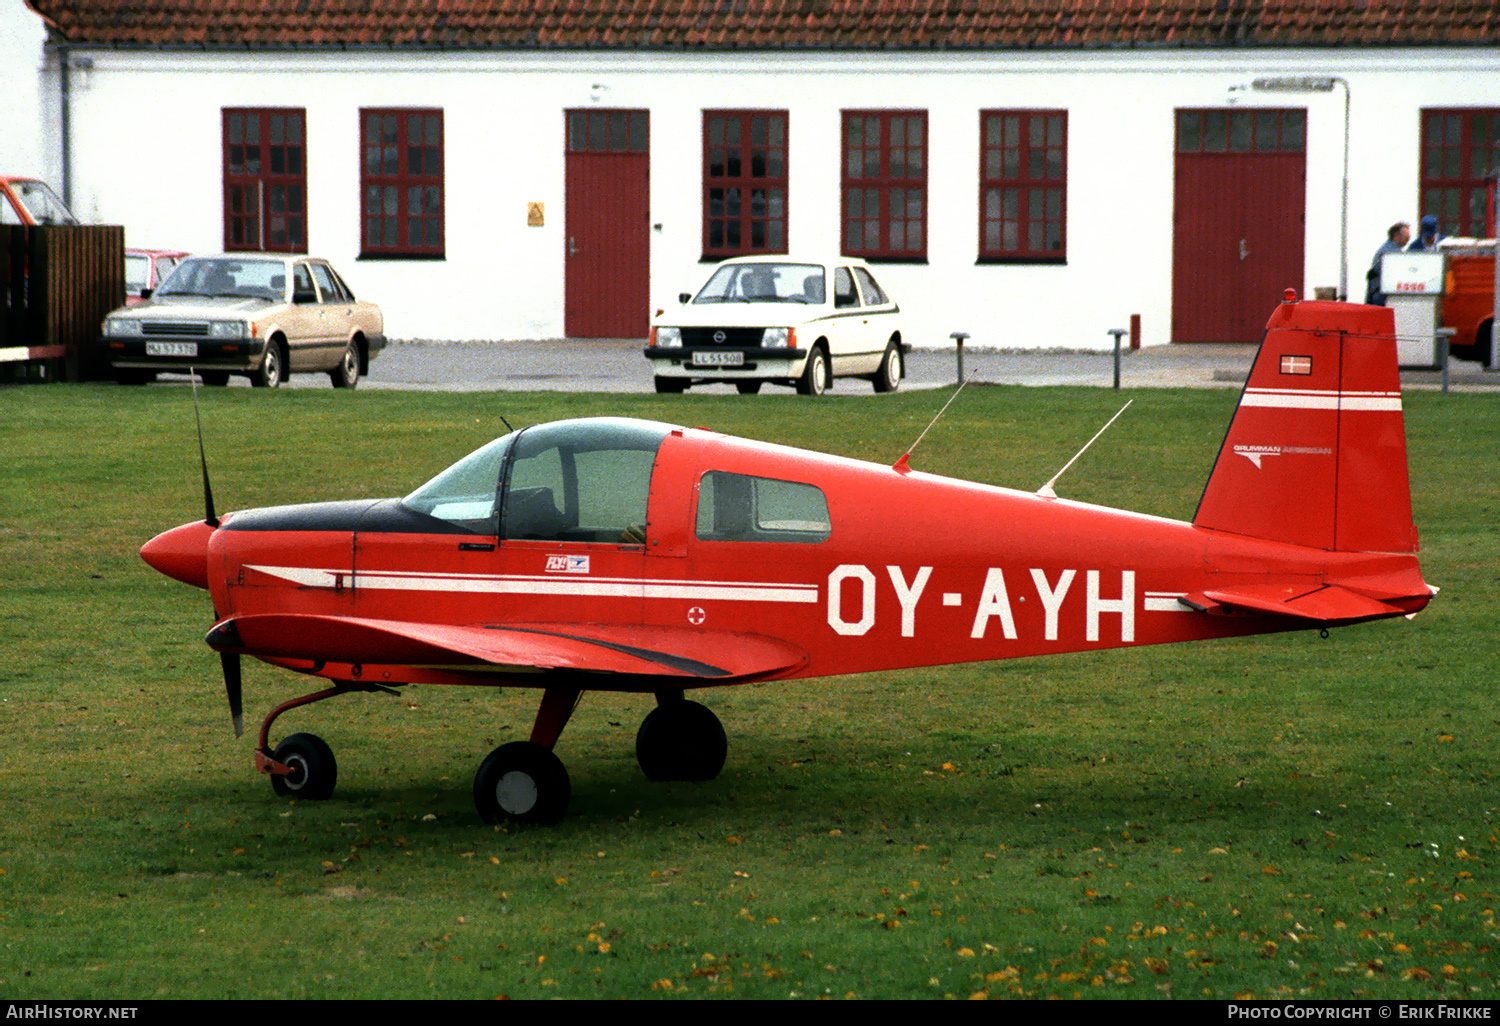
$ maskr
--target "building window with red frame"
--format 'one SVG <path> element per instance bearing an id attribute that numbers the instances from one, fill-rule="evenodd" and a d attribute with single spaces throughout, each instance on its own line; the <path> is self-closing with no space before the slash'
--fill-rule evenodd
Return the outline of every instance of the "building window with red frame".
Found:
<path id="1" fill-rule="evenodd" d="M 999 262 L 1065 262 L 1066 255 L 1067 112 L 1056 110 L 990 110 L 981 112 L 980 225 L 979 260 Z"/>
<path id="2" fill-rule="evenodd" d="M 445 250 L 444 211 L 444 159 L 443 112 L 438 109 L 361 109 L 361 257 L 443 257 Z"/>
<path id="3" fill-rule="evenodd" d="M 1500 172 L 1500 109 L 1432 109 L 1422 111 L 1422 154 L 1420 215 L 1438 217 L 1440 235 L 1493 238 L 1497 228 L 1491 217 L 1496 177 Z"/>
<path id="4" fill-rule="evenodd" d="M 299 109 L 226 109 L 222 110 L 224 214 L 224 246 L 226 251 L 304 252 L 307 246 L 305 110 Z"/>
<path id="5" fill-rule="evenodd" d="M 843 111 L 842 253 L 873 260 L 922 262 L 926 260 L 927 111 Z"/>
<path id="6" fill-rule="evenodd" d="M 704 148 L 703 258 L 717 260 L 739 255 L 787 253 L 788 113 L 784 111 L 705 111 L 702 143 Z"/>

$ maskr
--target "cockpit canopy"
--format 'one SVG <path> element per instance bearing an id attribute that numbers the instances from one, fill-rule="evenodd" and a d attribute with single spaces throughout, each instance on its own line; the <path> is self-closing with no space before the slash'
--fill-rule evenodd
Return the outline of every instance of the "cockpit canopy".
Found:
<path id="1" fill-rule="evenodd" d="M 529 427 L 501 437 L 461 459 L 402 500 L 406 507 L 473 532 L 503 538 L 644 544 L 652 467 L 661 443 L 675 427 L 655 422 L 618 418 L 599 418 L 563 421 Z"/>

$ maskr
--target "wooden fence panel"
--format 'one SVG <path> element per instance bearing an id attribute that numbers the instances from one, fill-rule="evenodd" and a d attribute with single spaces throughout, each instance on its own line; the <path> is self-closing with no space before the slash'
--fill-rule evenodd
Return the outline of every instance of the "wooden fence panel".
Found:
<path id="1" fill-rule="evenodd" d="M 119 226 L 56 226 L 28 227 L 0 226 L 0 280 L 3 284 L 4 309 L 0 313 L 0 366 L 40 361 L 61 367 L 61 377 L 75 381 L 108 376 L 108 367 L 98 351 L 99 330 L 104 316 L 124 304 L 124 229 Z"/>

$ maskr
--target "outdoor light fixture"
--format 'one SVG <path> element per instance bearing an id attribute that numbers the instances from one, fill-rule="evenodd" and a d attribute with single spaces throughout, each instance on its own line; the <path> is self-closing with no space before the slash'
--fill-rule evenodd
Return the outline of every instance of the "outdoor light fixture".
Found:
<path id="1" fill-rule="evenodd" d="M 1343 302 L 1348 300 L 1348 193 L 1350 117 L 1350 94 L 1348 82 L 1341 77 L 1304 75 L 1253 79 L 1252 88 L 1259 92 L 1288 92 L 1292 93 L 1331 92 L 1336 85 L 1342 86 L 1344 93 L 1344 120 L 1341 229 L 1341 266 L 1338 298 Z"/>

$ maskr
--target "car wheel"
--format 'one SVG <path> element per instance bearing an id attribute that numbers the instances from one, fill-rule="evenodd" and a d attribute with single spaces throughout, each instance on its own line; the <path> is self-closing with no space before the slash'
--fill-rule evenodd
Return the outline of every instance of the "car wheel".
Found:
<path id="1" fill-rule="evenodd" d="M 904 375 L 904 363 L 901 349 L 897 343 L 891 341 L 884 355 L 879 369 L 873 377 L 874 390 L 878 393 L 889 393 L 897 390 Z"/>
<path id="2" fill-rule="evenodd" d="M 347 388 L 352 389 L 356 387 L 360 378 L 360 360 L 358 347 L 356 343 L 351 340 L 346 347 L 338 366 L 328 373 L 334 388 Z"/>
<path id="3" fill-rule="evenodd" d="M 140 370 L 115 370 L 114 374 L 116 381 L 122 385 L 143 385 L 156 380 L 156 372 Z"/>
<path id="4" fill-rule="evenodd" d="M 684 392 L 688 388 L 689 380 L 682 378 L 665 377 L 657 375 L 654 379 L 655 392 L 662 394 L 675 394 Z"/>
<path id="5" fill-rule="evenodd" d="M 743 380 L 735 382 L 735 386 L 738 393 L 744 395 L 751 395 L 758 394 L 763 383 L 759 380 Z"/>
<path id="6" fill-rule="evenodd" d="M 260 368 L 252 376 L 253 387 L 268 388 L 278 388 L 284 378 L 284 354 L 280 343 L 276 341 L 268 341 Z"/>
<path id="7" fill-rule="evenodd" d="M 821 345 L 816 345 L 808 355 L 802 376 L 798 379 L 797 388 L 799 394 L 816 396 L 824 394 L 831 385 L 831 376 L 826 353 Z"/>
<path id="8" fill-rule="evenodd" d="M 230 376 L 228 372 L 223 372 L 214 371 L 210 372 L 198 372 L 205 386 L 214 387 L 223 387 L 227 386 Z"/>

